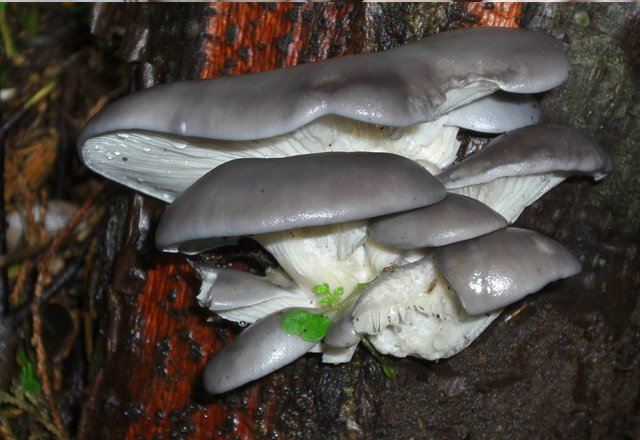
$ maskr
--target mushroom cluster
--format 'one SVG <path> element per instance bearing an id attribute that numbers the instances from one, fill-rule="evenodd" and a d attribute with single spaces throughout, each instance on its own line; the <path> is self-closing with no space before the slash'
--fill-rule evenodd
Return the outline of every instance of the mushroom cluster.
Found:
<path id="1" fill-rule="evenodd" d="M 163 251 L 198 253 L 246 236 L 258 241 L 280 264 L 263 276 L 227 269 L 196 265 L 202 282 L 198 301 L 224 319 L 252 324 L 208 362 L 204 374 L 205 388 L 214 394 L 226 392 L 272 372 L 309 352 L 322 352 L 323 362 L 348 362 L 363 338 L 381 353 L 434 360 L 449 357 L 464 349 L 509 305 L 553 282 L 580 272 L 580 262 L 560 244 L 533 231 L 509 227 L 525 208 L 570 175 L 588 175 L 598 180 L 613 170 L 611 161 L 600 145 L 571 128 L 538 123 L 541 115 L 533 95 L 557 87 L 567 78 L 569 65 L 560 43 L 544 34 L 527 30 L 477 28 L 446 32 L 386 52 L 350 56 L 258 74 L 161 85 L 123 98 L 105 108 L 88 123 L 79 138 L 79 153 L 88 167 L 104 176 L 170 203 L 157 227 L 156 244 Z M 455 164 L 459 129 L 501 134 L 479 152 Z"/>

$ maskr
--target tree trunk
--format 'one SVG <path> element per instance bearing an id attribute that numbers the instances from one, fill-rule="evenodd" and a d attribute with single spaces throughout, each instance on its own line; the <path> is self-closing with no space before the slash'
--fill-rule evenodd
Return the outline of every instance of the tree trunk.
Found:
<path id="1" fill-rule="evenodd" d="M 566 84 L 543 96 L 544 120 L 577 127 L 598 139 L 612 155 L 617 171 L 601 184 L 572 178 L 526 210 L 517 223 L 561 241 L 582 261 L 582 274 L 551 286 L 507 309 L 476 342 L 455 357 L 435 363 L 411 359 L 388 359 L 399 375 L 394 379 L 385 378 L 373 357 L 359 349 L 351 363 L 337 366 L 323 365 L 313 353 L 261 380 L 219 397 L 206 396 L 197 385 L 205 361 L 239 331 L 236 326 L 219 320 L 211 324 L 194 299 L 199 283 L 182 256 L 161 254 L 153 248 L 153 229 L 164 206 L 159 202 L 133 194 L 114 272 L 106 290 L 109 319 L 105 321 L 104 359 L 88 394 L 79 428 L 83 438 L 277 438 L 458 438 L 467 437 L 588 438 L 638 436 L 640 313 L 639 201 L 640 165 L 634 150 L 640 143 L 640 39 L 640 6 L 631 4 L 548 4 L 523 6 L 519 4 L 244 4 L 97 5 L 92 30 L 102 37 L 115 40 L 117 27 L 126 28 L 119 55 L 131 64 L 139 87 L 178 79 L 203 78 L 262 71 L 353 53 L 384 50 L 442 30 L 471 25 L 506 25 L 540 29 L 566 42 L 573 69 Z M 214 256 L 217 262 L 242 269 L 261 268 L 256 249 L 240 248 Z"/>

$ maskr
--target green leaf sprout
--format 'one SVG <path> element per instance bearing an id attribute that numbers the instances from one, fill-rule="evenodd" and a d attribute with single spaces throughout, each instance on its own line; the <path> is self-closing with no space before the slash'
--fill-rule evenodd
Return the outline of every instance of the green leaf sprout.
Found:
<path id="1" fill-rule="evenodd" d="M 281 321 L 282 328 L 286 333 L 299 335 L 303 340 L 310 341 L 320 341 L 326 334 L 332 324 L 331 318 L 324 314 L 315 314 L 305 310 L 299 309 L 290 311 L 284 314 Z"/>
<path id="2" fill-rule="evenodd" d="M 391 366 L 387 363 L 382 355 L 365 339 L 362 340 L 364 346 L 369 350 L 371 354 L 378 362 L 385 376 L 391 379 L 395 378 L 397 375 L 397 370 Z"/>
<path id="3" fill-rule="evenodd" d="M 327 283 L 323 284 L 317 285 L 313 288 L 316 294 L 321 297 L 320 302 L 321 306 L 327 307 L 331 309 L 335 309 L 339 304 L 344 293 L 344 287 L 339 287 L 332 291 Z"/>

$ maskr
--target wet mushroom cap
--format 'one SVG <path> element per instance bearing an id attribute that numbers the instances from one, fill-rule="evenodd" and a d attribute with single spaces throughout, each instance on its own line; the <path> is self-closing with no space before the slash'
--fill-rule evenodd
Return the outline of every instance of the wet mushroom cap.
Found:
<path id="1" fill-rule="evenodd" d="M 352 313 L 356 303 L 354 300 L 353 304 L 346 310 L 337 319 L 325 336 L 322 342 L 328 347 L 333 348 L 348 348 L 358 344 L 362 340 L 362 336 L 357 333 L 352 318 Z"/>
<path id="2" fill-rule="evenodd" d="M 529 95 L 523 95 L 501 92 L 497 92 L 458 108 L 443 116 L 445 125 L 458 127 L 483 133 L 502 133 L 538 123 L 540 119 L 541 111 L 535 98 Z"/>
<path id="3" fill-rule="evenodd" d="M 163 250 L 185 250 L 185 244 L 197 251 L 199 241 L 207 242 L 211 237 L 221 237 L 260 234 L 299 228 L 348 222 L 416 208 L 435 203 L 443 199 L 446 193 L 438 180 L 418 164 L 401 156 L 385 153 L 321 153 L 274 159 L 241 159 L 228 162 L 209 172 L 178 197 L 166 210 L 156 231 L 156 245 Z"/>
<path id="4" fill-rule="evenodd" d="M 597 180 L 612 172 L 613 165 L 606 151 L 595 141 L 572 128 L 554 125 L 542 124 L 526 127 L 507 133 L 494 139 L 482 150 L 439 174 L 438 178 L 448 190 L 488 182 L 501 177 L 563 172 L 571 174 L 578 173 L 591 175 Z"/>
<path id="5" fill-rule="evenodd" d="M 452 109 L 498 90 L 519 93 L 536 93 L 548 90 L 561 84 L 567 77 L 569 64 L 560 42 L 539 32 L 519 29 L 491 28 L 471 28 L 441 33 L 385 52 L 338 57 L 320 62 L 254 74 L 197 81 L 187 81 L 157 86 L 123 98 L 107 106 L 86 125 L 79 137 L 78 147 L 81 152 L 87 139 L 115 131 L 132 130 L 168 133 L 180 136 L 225 140 L 248 140 L 265 138 L 289 132 L 324 115 L 336 115 L 376 124 L 400 127 L 431 121 Z"/>
<path id="6" fill-rule="evenodd" d="M 255 322 L 213 356 L 206 365 L 203 376 L 204 387 L 210 394 L 218 394 L 226 392 L 266 375 L 292 362 L 310 350 L 317 342 L 307 341 L 295 334 L 288 334 L 282 328 L 282 318 L 285 314 L 294 309 L 284 309 Z M 306 310 L 320 312 L 316 309 L 302 309 Z"/>
<path id="7" fill-rule="evenodd" d="M 457 293 L 465 310 L 471 315 L 486 313 L 502 308 L 540 289 L 551 282 L 574 275 L 582 269 L 577 259 L 563 246 L 551 239 L 532 231 L 516 228 L 506 228 L 484 236 L 438 248 L 434 251 L 434 260 Z"/>
<path id="8" fill-rule="evenodd" d="M 215 279 L 210 289 L 200 302 L 211 310 L 220 311 L 224 311 L 254 305 L 280 297 L 287 296 L 294 296 L 295 293 L 287 290 L 268 281 L 264 277 L 260 277 L 248 272 L 230 269 L 211 269 L 215 274 Z"/>
<path id="9" fill-rule="evenodd" d="M 441 246 L 477 237 L 507 227 L 507 222 L 501 215 L 482 203 L 469 197 L 455 194 L 448 194 L 444 200 L 429 206 L 409 211 L 392 214 L 374 219 L 369 222 L 368 231 L 370 237 L 384 245 L 399 249 L 412 249 Z"/>
<path id="10" fill-rule="evenodd" d="M 349 348 L 359 343 L 363 339 L 356 331 L 350 315 L 340 320 L 332 327 L 323 341 L 325 345 L 331 348 Z"/>

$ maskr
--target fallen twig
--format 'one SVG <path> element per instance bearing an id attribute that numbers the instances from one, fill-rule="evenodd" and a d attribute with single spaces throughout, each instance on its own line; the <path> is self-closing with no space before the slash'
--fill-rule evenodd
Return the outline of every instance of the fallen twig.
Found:
<path id="1" fill-rule="evenodd" d="M 97 191 L 93 197 L 85 201 L 65 228 L 56 236 L 38 264 L 38 275 L 34 290 L 34 298 L 31 308 L 33 320 L 33 326 L 32 343 L 36 352 L 38 375 L 42 383 L 42 391 L 49 408 L 54 425 L 62 433 L 66 433 L 66 428 L 53 397 L 51 384 L 47 369 L 47 358 L 42 337 L 43 326 L 39 312 L 41 305 L 46 299 L 45 285 L 50 285 L 50 262 L 60 246 L 93 209 L 97 201 L 102 195 L 103 191 Z"/>
<path id="2" fill-rule="evenodd" d="M 11 38 L 11 34 L 6 19 L 6 4 L 0 4 L 0 33 L 2 37 L 4 44 L 5 51 L 8 58 L 16 65 L 20 65 L 24 62 L 24 57 L 18 52 L 13 43 L 13 39 Z"/>
<path id="3" fill-rule="evenodd" d="M 41 299 L 41 303 L 46 303 L 62 289 L 77 273 L 82 266 L 82 262 L 80 258 L 67 263 L 62 271 L 57 278 L 53 280 L 49 286 L 43 293 Z M 27 318 L 31 310 L 31 303 L 24 305 L 13 312 L 12 316 L 12 320 L 17 324 Z"/>
<path id="4" fill-rule="evenodd" d="M 36 256 L 42 253 L 47 247 L 50 243 L 48 240 L 45 244 L 34 247 L 29 247 L 25 248 L 13 253 L 4 255 L 0 255 L 0 268 L 7 268 L 15 264 L 21 263 L 25 260 L 31 259 Z"/>

